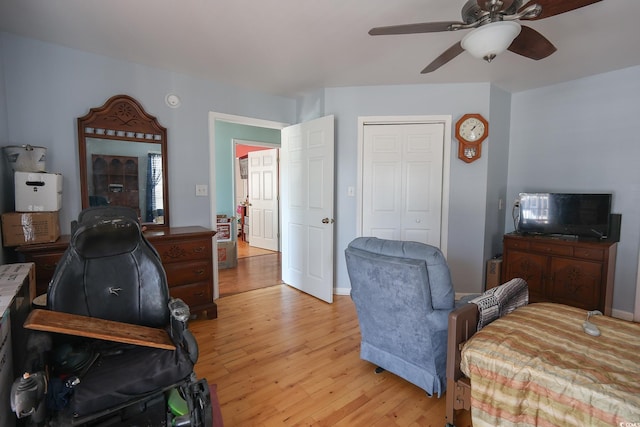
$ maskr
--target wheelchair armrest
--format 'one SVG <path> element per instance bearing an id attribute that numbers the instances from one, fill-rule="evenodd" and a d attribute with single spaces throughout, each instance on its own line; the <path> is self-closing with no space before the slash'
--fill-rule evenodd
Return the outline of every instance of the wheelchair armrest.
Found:
<path id="1" fill-rule="evenodd" d="M 171 316 L 172 334 L 175 327 L 175 332 L 178 333 L 183 330 L 187 328 L 187 323 L 190 317 L 190 310 L 188 305 L 182 300 L 178 298 L 170 298 L 168 305 Z"/>
<path id="2" fill-rule="evenodd" d="M 192 334 L 188 329 L 187 324 L 190 317 L 190 310 L 188 305 L 182 300 L 178 298 L 171 298 L 168 305 L 171 314 L 170 327 L 170 331 L 171 337 L 176 345 L 180 345 L 186 350 L 190 357 L 191 361 L 195 364 L 199 356 L 199 349 L 196 341 Z"/>
<path id="3" fill-rule="evenodd" d="M 170 350 L 175 350 L 176 346 L 167 332 L 163 329 L 155 328 L 85 316 L 49 310 L 33 309 L 24 323 L 24 328 L 29 329 L 91 338 Z"/>

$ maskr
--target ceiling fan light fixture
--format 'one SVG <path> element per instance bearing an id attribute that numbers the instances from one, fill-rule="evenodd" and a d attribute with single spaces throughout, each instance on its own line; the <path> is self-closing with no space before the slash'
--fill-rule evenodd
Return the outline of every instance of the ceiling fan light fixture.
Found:
<path id="1" fill-rule="evenodd" d="M 484 59 L 489 62 L 498 55 L 506 51 L 513 41 L 519 34 L 521 30 L 521 26 L 517 22 L 509 21 L 499 21 L 484 25 L 475 29 L 470 32 L 462 39 L 461 44 L 462 48 L 468 52 L 474 57 L 480 59 Z"/>

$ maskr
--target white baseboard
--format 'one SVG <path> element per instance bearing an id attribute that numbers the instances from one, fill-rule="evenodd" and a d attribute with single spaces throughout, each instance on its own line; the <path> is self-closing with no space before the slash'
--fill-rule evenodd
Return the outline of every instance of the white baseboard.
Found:
<path id="1" fill-rule="evenodd" d="M 350 295 L 351 288 L 339 287 L 335 288 L 334 289 L 334 295 Z"/>
<path id="2" fill-rule="evenodd" d="M 612 313 L 611 316 L 619 319 L 629 321 L 633 321 L 633 313 L 615 309 L 612 309 Z"/>

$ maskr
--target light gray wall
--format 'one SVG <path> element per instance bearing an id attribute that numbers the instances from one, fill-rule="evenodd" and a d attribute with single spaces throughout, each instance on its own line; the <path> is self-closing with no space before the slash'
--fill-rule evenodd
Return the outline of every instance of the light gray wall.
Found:
<path id="1" fill-rule="evenodd" d="M 633 313 L 634 305 L 640 233 L 640 135 L 636 129 L 640 115 L 640 66 L 625 69 L 543 88 L 514 94 L 512 99 L 507 196 L 511 203 L 521 191 L 588 192 L 613 192 L 613 212 L 622 214 L 621 240 L 618 246 L 613 304 L 614 309 Z M 507 231 L 514 230 L 508 212 Z"/>
<path id="2" fill-rule="evenodd" d="M 506 202 L 506 193 L 508 170 L 509 136 L 511 99 L 511 94 L 492 85 L 490 95 L 490 112 L 489 141 L 483 146 L 483 153 L 486 153 L 488 159 L 487 182 L 486 209 L 484 259 L 489 259 L 502 252 L 502 239 L 505 228 L 505 210 L 510 209 L 511 203 Z M 485 276 L 486 278 L 486 263 L 485 265 Z"/>
<path id="3" fill-rule="evenodd" d="M 452 115 L 452 125 L 463 113 L 478 112 L 489 118 L 490 84 L 473 84 L 389 86 L 336 88 L 326 89 L 324 99 L 326 115 L 333 114 L 336 118 L 336 282 L 338 288 L 350 288 L 343 251 L 356 234 L 356 197 L 347 197 L 347 187 L 357 185 L 357 121 L 359 116 L 438 115 Z M 447 257 L 451 270 L 456 292 L 480 292 L 483 288 L 484 254 L 488 156 L 484 155 L 474 163 L 468 164 L 457 158 L 457 143 L 454 139 L 451 146 L 451 158 L 449 236 Z M 492 143 L 491 133 L 483 148 Z"/>
<path id="4" fill-rule="evenodd" d="M 297 104 L 296 123 L 300 123 L 322 117 L 324 115 L 325 105 L 324 90 L 316 90 L 318 91 L 308 92 L 298 97 Z"/>
<path id="5" fill-rule="evenodd" d="M 148 113 L 157 117 L 160 123 L 168 129 L 168 159 L 171 226 L 195 225 L 210 226 L 213 220 L 207 197 L 195 197 L 195 184 L 209 184 L 209 139 L 208 116 L 210 111 L 246 116 L 281 122 L 293 122 L 296 115 L 296 99 L 278 97 L 167 71 L 11 35 L 7 33 L 0 33 L 1 53 L 4 69 L 8 131 L 3 136 L 14 144 L 30 144 L 48 147 L 47 170 L 63 174 L 63 206 L 60 217 L 62 233 L 69 233 L 70 222 L 81 211 L 76 123 L 76 118 L 85 115 L 90 108 L 101 106 L 110 97 L 117 94 L 131 95 L 139 101 Z M 182 107 L 174 109 L 165 105 L 164 98 L 169 92 L 181 96 Z"/>

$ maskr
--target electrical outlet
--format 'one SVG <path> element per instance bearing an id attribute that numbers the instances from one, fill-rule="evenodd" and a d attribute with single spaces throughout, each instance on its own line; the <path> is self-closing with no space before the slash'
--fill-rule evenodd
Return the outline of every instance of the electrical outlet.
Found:
<path id="1" fill-rule="evenodd" d="M 195 195 L 198 196 L 203 197 L 208 195 L 208 186 L 204 184 L 197 184 L 195 187 Z"/>

